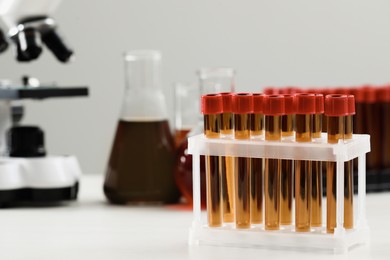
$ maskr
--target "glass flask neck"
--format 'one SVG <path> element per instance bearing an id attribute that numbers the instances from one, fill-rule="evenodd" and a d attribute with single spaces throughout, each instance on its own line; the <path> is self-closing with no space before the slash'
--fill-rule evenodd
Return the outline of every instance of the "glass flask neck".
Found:
<path id="1" fill-rule="evenodd" d="M 161 90 L 161 56 L 160 52 L 152 50 L 136 50 L 125 53 L 125 72 L 126 88 L 129 90 L 146 90 L 150 89 L 155 90 Z"/>
<path id="2" fill-rule="evenodd" d="M 124 102 L 123 106 L 122 106 L 121 119 L 127 121 L 156 121 L 167 120 L 168 116 L 164 95 L 161 88 L 161 55 L 159 51 L 149 50 L 135 50 L 126 53 L 124 57 L 125 63 L 125 80 L 126 88 Z"/>

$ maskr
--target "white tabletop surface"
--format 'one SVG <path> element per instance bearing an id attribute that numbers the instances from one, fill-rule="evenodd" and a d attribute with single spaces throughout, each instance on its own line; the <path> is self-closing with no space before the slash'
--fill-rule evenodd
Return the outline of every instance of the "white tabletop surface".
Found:
<path id="1" fill-rule="evenodd" d="M 98 175 L 89 175 L 82 178 L 81 187 L 78 202 L 59 207 L 19 208 L 0 209 L 0 260 L 17 259 L 94 259 L 203 259 L 282 259 L 287 260 L 302 259 L 390 259 L 390 193 L 369 194 L 367 200 L 368 221 L 371 229 L 371 241 L 370 245 L 354 248 L 349 254 L 343 255 L 316 254 L 301 252 L 258 249 L 213 247 L 209 246 L 191 247 L 187 246 L 188 229 L 191 224 L 192 216 L 191 211 L 176 210 L 166 207 L 146 207 L 114 206 L 106 203 L 102 190 L 102 177 Z"/>

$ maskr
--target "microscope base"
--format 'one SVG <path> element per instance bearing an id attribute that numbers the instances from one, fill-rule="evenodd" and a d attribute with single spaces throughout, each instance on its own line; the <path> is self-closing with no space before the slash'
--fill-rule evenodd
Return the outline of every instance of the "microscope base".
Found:
<path id="1" fill-rule="evenodd" d="M 65 201 L 72 201 L 77 199 L 81 171 L 76 157 L 72 156 L 48 156 L 40 158 L 18 158 L 0 157 L 0 207 L 6 206 L 23 202 L 31 204 L 38 203 L 51 203 Z"/>

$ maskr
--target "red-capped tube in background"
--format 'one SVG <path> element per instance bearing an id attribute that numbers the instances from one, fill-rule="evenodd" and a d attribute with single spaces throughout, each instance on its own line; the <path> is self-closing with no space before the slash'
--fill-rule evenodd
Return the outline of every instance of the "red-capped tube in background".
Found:
<path id="1" fill-rule="evenodd" d="M 295 105 L 295 95 L 293 94 L 285 94 L 284 97 L 285 106 L 285 110 L 284 114 L 287 115 L 291 114 L 295 114 L 296 110 Z"/>
<path id="2" fill-rule="evenodd" d="M 260 93 L 253 93 L 253 113 L 258 114 L 264 113 L 263 112 L 263 99 L 264 95 Z"/>

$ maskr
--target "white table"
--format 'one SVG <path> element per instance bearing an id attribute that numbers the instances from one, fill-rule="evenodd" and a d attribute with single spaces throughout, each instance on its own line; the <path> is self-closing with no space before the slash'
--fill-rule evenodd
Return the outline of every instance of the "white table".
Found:
<path id="1" fill-rule="evenodd" d="M 97 175 L 88 175 L 83 177 L 78 202 L 59 207 L 21 208 L 0 209 L 0 216 L 1 223 L 0 232 L 0 260 L 17 259 L 49 259 L 53 260 L 62 259 L 152 259 L 227 259 L 282 259 L 287 260 L 302 259 L 390 259 L 390 193 L 369 194 L 367 200 L 368 219 L 371 230 L 371 244 L 354 249 L 347 255 L 314 254 L 310 253 L 259 249 L 229 248 L 204 246 L 191 248 L 187 245 L 188 229 L 191 224 L 192 216 L 191 211 L 180 211 L 165 207 L 146 207 L 114 206 L 106 203 L 102 190 L 102 177 Z"/>

